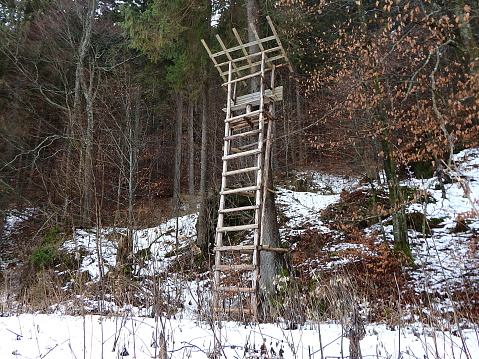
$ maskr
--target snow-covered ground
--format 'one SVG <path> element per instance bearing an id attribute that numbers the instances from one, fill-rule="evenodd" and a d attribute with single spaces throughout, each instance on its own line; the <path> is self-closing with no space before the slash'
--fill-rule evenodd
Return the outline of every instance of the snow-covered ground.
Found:
<path id="1" fill-rule="evenodd" d="M 2 317 L 0 321 L 0 354 L 2 358 L 46 358 L 50 359 L 109 358 L 131 357 L 140 359 L 155 358 L 211 358 L 215 347 L 215 337 L 221 344 L 219 351 L 223 357 L 230 358 L 348 358 L 348 340 L 342 334 L 341 326 L 336 324 L 309 324 L 297 330 L 285 330 L 281 324 L 253 324 L 243 325 L 235 322 L 211 323 L 189 320 L 162 319 L 158 320 L 142 317 L 118 316 L 114 317 L 49 315 L 41 314 L 23 314 L 16 316 Z M 479 351 L 477 332 L 471 329 L 458 332 L 436 331 L 419 326 L 391 330 L 382 325 L 371 325 L 366 328 L 367 333 L 361 344 L 363 358 L 477 358 Z M 161 356 L 162 338 L 166 344 L 167 356 Z M 267 355 L 261 355 L 263 345 L 263 350 Z"/>
<path id="2" fill-rule="evenodd" d="M 50 308 L 53 314 L 16 314 L 5 312 L 0 319 L 0 358 L 118 358 L 123 355 L 135 358 L 211 358 L 217 341 L 220 345 L 220 353 L 228 358 L 260 357 L 263 343 L 270 358 L 348 358 L 348 339 L 343 334 L 341 325 L 333 323 L 307 323 L 291 331 L 280 321 L 275 324 L 247 324 L 236 322 L 208 322 L 209 282 L 207 276 L 187 281 L 168 272 L 174 253 L 183 247 L 195 251 L 195 235 L 196 213 L 171 220 L 156 227 L 134 231 L 134 253 L 140 254 L 137 275 L 141 277 L 162 277 L 161 290 L 168 295 L 176 295 L 183 308 L 169 317 L 150 318 L 151 308 L 119 307 L 108 297 L 100 304 L 118 315 L 96 315 L 68 316 L 73 302 L 67 301 Z M 449 288 L 463 284 L 465 278 L 476 282 L 479 278 L 479 263 L 477 235 L 479 224 L 475 209 L 479 208 L 479 149 L 470 149 L 456 155 L 457 177 L 467 181 L 469 192 L 455 182 L 447 184 L 447 198 L 443 199 L 436 180 L 408 180 L 409 184 L 435 200 L 427 203 L 412 204 L 407 211 L 427 213 L 428 218 L 439 218 L 439 227 L 431 229 L 431 235 L 427 236 L 411 231 L 412 250 L 417 267 L 408 270 L 416 285 L 418 292 L 426 291 L 447 296 Z M 370 324 L 366 328 L 366 336 L 361 342 L 362 356 L 368 358 L 479 358 L 479 332 L 473 323 L 467 323 L 467 329 L 445 323 L 441 328 L 418 323 L 391 327 Z M 307 228 L 329 233 L 330 229 L 320 220 L 320 212 L 330 204 L 338 201 L 342 190 L 359 186 L 358 179 L 340 178 L 312 172 L 298 175 L 308 177 L 315 186 L 315 192 L 297 192 L 286 186 L 277 189 L 277 203 L 284 218 L 282 233 L 303 233 Z M 100 281 L 100 262 L 105 276 L 115 266 L 116 243 L 127 231 L 123 228 L 108 228 L 98 232 L 94 230 L 78 230 L 74 236 L 63 244 L 63 248 L 81 255 L 81 271 L 88 271 L 92 283 Z M 15 214 L 8 217 L 6 231 L 11 233 L 32 214 L 30 209 L 25 215 Z M 331 253 L 362 244 L 336 243 L 325 250 Z M 85 304 L 85 311 L 100 305 L 94 299 L 77 298 Z M 453 233 L 458 220 L 465 222 L 471 231 Z M 167 356 L 163 356 L 160 349 L 161 337 L 165 338 Z M 391 228 L 385 220 L 381 229 L 390 232 Z M 64 289 L 74 285 L 73 279 Z M 446 301 L 442 304 L 446 307 L 450 304 Z"/>

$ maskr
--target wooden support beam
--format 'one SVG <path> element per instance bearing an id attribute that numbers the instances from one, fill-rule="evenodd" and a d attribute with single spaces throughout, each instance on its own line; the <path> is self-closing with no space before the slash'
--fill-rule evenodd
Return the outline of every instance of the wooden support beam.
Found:
<path id="1" fill-rule="evenodd" d="M 232 30 L 238 42 L 242 48 L 244 56 L 245 54 L 245 59 L 246 59 L 250 66 L 251 67 L 253 67 L 253 65 L 250 58 L 248 53 L 236 29 L 237 28 L 233 28 Z"/>
<path id="2" fill-rule="evenodd" d="M 273 36 L 266 37 L 259 40 L 256 40 L 251 42 L 245 43 L 241 45 L 229 48 L 219 52 L 212 54 L 215 58 L 222 55 L 226 55 L 228 53 L 234 52 L 240 50 L 244 47 L 245 48 L 249 48 L 250 46 L 257 45 L 260 43 L 263 43 L 277 39 L 276 38 L 273 34 Z"/>
<path id="3" fill-rule="evenodd" d="M 226 53 L 227 58 L 232 62 L 233 68 L 238 74 L 240 77 L 242 76 L 240 71 L 238 70 L 237 69 L 236 63 L 233 62 L 233 58 L 231 57 L 230 53 Z M 218 34 L 216 34 L 216 38 L 220 45 L 223 49 L 224 50 L 226 50 L 226 47 L 221 38 Z"/>
<path id="4" fill-rule="evenodd" d="M 216 66 L 219 65 L 218 64 L 215 58 L 210 50 L 208 46 L 204 40 L 205 39 L 201 39 L 201 41 L 206 50 L 213 62 L 215 66 L 216 67 L 217 67 L 220 75 L 225 83 L 226 82 L 227 82 L 225 75 L 223 75 L 220 67 L 218 67 Z"/>
<path id="5" fill-rule="evenodd" d="M 283 47 L 275 28 L 271 20 L 270 16 L 268 16 L 266 17 L 269 25 L 275 37 L 278 44 L 281 48 L 281 51 L 289 68 L 290 72 L 293 72 L 293 69 L 291 64 Z"/>

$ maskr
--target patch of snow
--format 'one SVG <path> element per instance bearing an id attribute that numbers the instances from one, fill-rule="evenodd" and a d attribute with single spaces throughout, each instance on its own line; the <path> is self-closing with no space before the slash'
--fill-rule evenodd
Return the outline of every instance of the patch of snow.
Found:
<path id="1" fill-rule="evenodd" d="M 213 354 L 216 341 L 221 344 L 217 350 L 224 358 L 260 357 L 262 348 L 272 358 L 301 358 L 312 357 L 339 358 L 348 356 L 349 340 L 343 336 L 343 330 L 340 325 L 310 323 L 293 330 L 286 330 L 284 324 L 250 324 L 245 326 L 234 322 L 210 323 L 187 320 L 159 319 L 125 316 L 107 317 L 95 316 L 73 316 L 32 314 L 23 314 L 18 316 L 9 316 L 0 318 L 0 347 L 4 357 L 64 359 L 65 358 L 116 358 L 127 356 L 140 359 L 147 358 L 159 358 L 161 338 L 165 339 L 168 358 L 209 358 Z M 399 357 L 410 359 L 434 357 L 449 358 L 472 357 L 479 349 L 476 331 L 471 329 L 451 331 L 438 331 L 420 326 L 392 330 L 383 325 L 375 325 L 366 327 L 366 336 L 361 342 L 362 357 L 386 358 Z"/>

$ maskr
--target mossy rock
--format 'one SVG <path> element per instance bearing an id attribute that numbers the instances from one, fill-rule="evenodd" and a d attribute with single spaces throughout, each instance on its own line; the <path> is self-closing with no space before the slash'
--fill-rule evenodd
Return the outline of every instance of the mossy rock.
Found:
<path id="1" fill-rule="evenodd" d="M 453 229 L 452 232 L 454 233 L 458 233 L 467 232 L 471 230 L 471 229 L 468 225 L 468 221 L 464 220 L 460 221 L 456 221 L 456 225 Z"/>
<path id="2" fill-rule="evenodd" d="M 417 212 L 407 213 L 407 218 L 408 228 L 412 229 L 416 231 L 427 235 L 431 235 L 431 228 L 439 228 L 441 227 L 440 223 L 444 220 L 441 218 L 434 218 L 428 219 L 423 213 Z"/>
<path id="3" fill-rule="evenodd" d="M 411 166 L 416 178 L 421 179 L 428 179 L 432 178 L 435 174 L 435 166 L 434 168 L 433 163 L 430 159 L 429 161 L 419 161 L 411 164 Z"/>
<path id="4" fill-rule="evenodd" d="M 146 248 L 141 249 L 134 253 L 135 258 L 139 259 L 140 260 L 150 260 L 151 258 L 152 252 L 151 254 L 151 249 L 150 247 L 146 247 Z"/>

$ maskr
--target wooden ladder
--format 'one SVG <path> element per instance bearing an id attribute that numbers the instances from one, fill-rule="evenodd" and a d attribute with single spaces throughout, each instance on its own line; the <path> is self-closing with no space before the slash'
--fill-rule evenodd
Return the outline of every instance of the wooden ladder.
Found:
<path id="1" fill-rule="evenodd" d="M 260 91 L 255 93 L 235 98 L 233 86 L 243 78 L 232 79 L 232 62 L 230 62 L 230 69 L 227 83 L 228 101 L 226 111 L 222 176 L 218 217 L 215 246 L 214 285 L 214 306 L 216 312 L 239 318 L 257 320 L 259 267 L 260 250 L 264 249 L 261 240 L 262 217 L 264 191 L 265 165 L 271 144 L 270 138 L 273 118 L 264 105 L 275 100 L 273 96 L 265 91 L 265 58 L 263 54 L 259 73 Z M 236 223 L 243 218 L 247 218 L 249 223 Z"/>
<path id="2" fill-rule="evenodd" d="M 272 35 L 260 38 L 254 26 L 250 24 L 255 39 L 246 43 L 242 41 L 237 31 L 232 29 L 239 45 L 227 48 L 220 37 L 216 36 L 221 50 L 213 53 L 205 41 L 201 40 L 212 61 L 227 89 L 227 100 L 225 125 L 223 163 L 218 220 L 215 241 L 215 253 L 213 303 L 215 312 L 224 316 L 240 318 L 258 320 L 258 284 L 260 273 L 260 251 L 286 252 L 284 248 L 271 248 L 263 244 L 265 209 L 264 204 L 268 191 L 265 186 L 268 182 L 271 151 L 274 103 L 283 99 L 283 86 L 275 87 L 275 72 L 277 68 L 286 67 L 293 71 L 271 19 L 266 16 Z M 258 79 L 260 89 L 248 89 L 248 83 L 254 78 Z M 237 92 L 243 95 L 237 97 Z"/>

